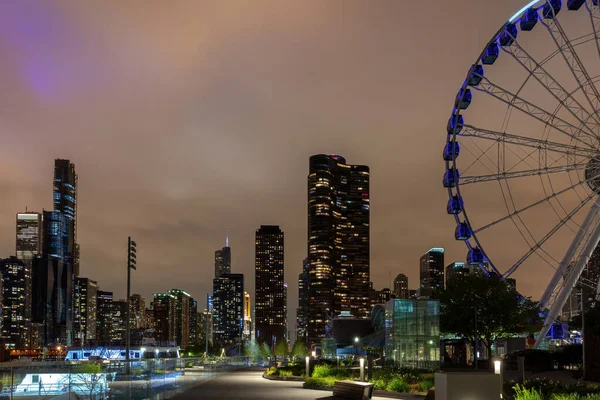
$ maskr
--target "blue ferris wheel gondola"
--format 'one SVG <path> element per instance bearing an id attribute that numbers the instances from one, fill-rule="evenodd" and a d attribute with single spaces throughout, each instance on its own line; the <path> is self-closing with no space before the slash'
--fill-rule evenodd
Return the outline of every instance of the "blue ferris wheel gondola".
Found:
<path id="1" fill-rule="evenodd" d="M 447 131 L 448 135 L 451 135 L 455 133 L 458 135 L 462 131 L 464 123 L 464 119 L 462 115 L 459 115 L 453 114 L 450 118 L 447 125 Z M 455 131 L 456 128 L 456 133 Z"/>
<path id="2" fill-rule="evenodd" d="M 450 197 L 447 204 L 447 213 L 452 215 L 456 215 L 461 213 L 464 208 L 464 200 L 460 197 L 457 195 Z"/>
<path id="3" fill-rule="evenodd" d="M 567 5 L 568 10 L 579 10 L 584 3 L 585 5 L 585 0 L 568 0 Z"/>
<path id="4" fill-rule="evenodd" d="M 501 46 L 505 47 L 510 46 L 512 45 L 517 37 L 518 33 L 518 29 L 516 25 L 512 23 L 505 25 L 504 31 L 500 34 L 500 36 L 499 41 Z"/>
<path id="5" fill-rule="evenodd" d="M 546 0 L 548 1 L 544 4 L 542 13 L 544 18 L 547 19 L 554 19 L 554 18 L 560 11 L 562 7 L 562 0 Z"/>
<path id="6" fill-rule="evenodd" d="M 472 235 L 472 231 L 468 224 L 469 223 L 463 222 L 458 224 L 455 230 L 455 239 L 458 240 L 465 241 L 463 240 L 468 240 Z"/>
<path id="7" fill-rule="evenodd" d="M 482 63 L 486 65 L 489 65 L 494 64 L 499 55 L 500 50 L 498 45 L 495 41 L 487 47 L 485 52 L 481 59 Z"/>
<path id="8" fill-rule="evenodd" d="M 484 75 L 484 69 L 482 65 L 476 64 L 478 65 L 473 65 L 469 74 L 469 78 L 468 83 L 469 86 L 478 86 L 482 80 Z"/>
<path id="9" fill-rule="evenodd" d="M 472 101 L 472 93 L 470 89 L 466 88 L 461 88 L 457 95 L 458 107 L 460 109 L 467 109 L 471 103 Z"/>
<path id="10" fill-rule="evenodd" d="M 454 168 L 449 168 L 445 173 L 443 179 L 443 186 L 446 188 L 452 188 L 456 187 L 460 179 L 460 175 L 458 170 Z"/>
<path id="11" fill-rule="evenodd" d="M 520 23 L 520 27 L 522 31 L 531 31 L 536 25 L 539 19 L 539 14 L 536 8 L 530 8 L 528 9 L 527 9 L 522 18 Z"/>
<path id="12" fill-rule="evenodd" d="M 451 161 L 455 159 L 459 156 L 460 152 L 460 146 L 458 142 L 452 141 L 450 141 L 446 143 L 443 154 L 443 157 L 445 161 Z"/>
<path id="13" fill-rule="evenodd" d="M 469 266 L 480 266 L 485 261 L 485 257 L 483 253 L 479 248 L 475 247 L 475 248 L 470 249 L 467 255 L 467 259 L 466 261 Z"/>

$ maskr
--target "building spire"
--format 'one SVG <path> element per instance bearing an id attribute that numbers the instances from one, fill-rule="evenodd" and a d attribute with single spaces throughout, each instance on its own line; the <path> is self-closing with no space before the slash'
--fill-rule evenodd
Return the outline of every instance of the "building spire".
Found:
<path id="1" fill-rule="evenodd" d="M 228 231 L 226 231 L 226 246 L 224 247 L 229 247 Z"/>

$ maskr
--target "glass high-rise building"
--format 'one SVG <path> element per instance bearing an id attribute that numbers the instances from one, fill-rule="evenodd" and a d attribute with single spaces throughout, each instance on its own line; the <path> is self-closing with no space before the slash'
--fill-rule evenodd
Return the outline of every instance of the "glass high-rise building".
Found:
<path id="1" fill-rule="evenodd" d="M 467 275 L 471 272 L 470 271 L 469 267 L 463 262 L 453 262 L 446 266 L 445 278 L 446 282 L 454 276 L 459 275 Z"/>
<path id="2" fill-rule="evenodd" d="M 65 216 L 66 220 L 67 241 L 66 246 L 65 256 L 73 265 L 75 277 L 79 275 L 78 251 L 76 243 L 77 237 L 77 175 L 75 171 L 75 165 L 68 160 L 64 159 L 55 159 L 53 187 L 53 197 L 54 211 L 58 211 Z"/>
<path id="3" fill-rule="evenodd" d="M 26 261 L 31 261 L 36 256 L 41 254 L 42 250 L 42 214 L 35 212 L 25 212 L 16 214 L 16 254 L 17 258 Z"/>
<path id="4" fill-rule="evenodd" d="M 349 312 L 357 318 L 369 318 L 370 310 L 369 290 L 370 272 L 370 174 L 368 166 L 346 164 L 346 160 L 338 155 L 326 155 L 322 154 L 310 157 L 308 181 L 308 258 L 309 262 L 307 335 L 309 343 L 319 342 L 328 335 L 328 321 L 342 312 Z"/>
<path id="5" fill-rule="evenodd" d="M 244 340 L 251 340 L 253 335 L 252 318 L 252 313 L 251 298 L 249 292 L 244 292 L 244 327 L 243 332 Z"/>
<path id="6" fill-rule="evenodd" d="M 404 274 L 398 274 L 394 280 L 394 294 L 397 299 L 410 299 L 410 292 L 408 286 L 408 277 Z"/>
<path id="7" fill-rule="evenodd" d="M 174 300 L 174 330 L 175 328 L 174 339 L 178 345 L 183 349 L 189 348 L 190 344 L 190 318 L 191 304 L 195 304 L 194 299 L 186 292 L 180 289 L 172 289 L 167 292 Z"/>
<path id="8" fill-rule="evenodd" d="M 424 297 L 429 297 L 437 290 L 444 289 L 445 285 L 444 274 L 444 248 L 432 248 L 420 257 L 420 281 L 419 296 Z"/>
<path id="9" fill-rule="evenodd" d="M 284 340 L 286 333 L 286 324 L 284 288 L 284 234 L 278 226 L 268 225 L 263 225 L 256 231 L 255 250 L 255 337 L 258 342 L 265 343 L 270 347 L 280 340 Z"/>
<path id="10" fill-rule="evenodd" d="M 97 290 L 97 297 L 96 337 L 99 345 L 107 346 L 111 344 L 113 316 L 113 293 L 111 292 Z"/>
<path id="11" fill-rule="evenodd" d="M 308 267 L 308 257 L 303 262 L 303 269 L 301 274 L 299 274 L 298 281 L 298 306 L 296 314 L 296 340 L 300 340 L 306 344 L 307 340 L 306 334 L 308 307 L 308 280 L 309 276 Z"/>
<path id="12" fill-rule="evenodd" d="M 168 293 L 164 294 L 158 293 L 154 295 L 154 299 L 153 304 L 155 337 L 158 342 L 174 342 L 176 335 L 175 317 L 176 297 Z"/>
<path id="13" fill-rule="evenodd" d="M 244 307 L 244 274 L 222 274 L 213 280 L 213 295 L 212 300 L 213 304 L 214 328 L 213 332 L 214 340 L 220 345 L 237 343 L 241 340 L 243 333 Z"/>
<path id="14" fill-rule="evenodd" d="M 75 278 L 75 291 L 74 300 L 75 304 L 74 317 L 74 325 L 75 337 L 84 345 L 91 343 L 96 341 L 97 325 L 97 314 L 98 292 L 98 287 L 97 282 L 88 278 Z"/>
<path id="15" fill-rule="evenodd" d="M 1 328 L 0 332 L 0 336 L 6 346 L 12 349 L 28 349 L 30 345 L 29 341 L 30 337 L 30 314 L 27 309 L 27 285 L 30 280 L 29 271 L 25 262 L 15 257 L 0 260 L 0 279 L 4 281 L 1 290 L 0 299 L 2 299 L 0 315 L 1 316 L 0 323 Z"/>

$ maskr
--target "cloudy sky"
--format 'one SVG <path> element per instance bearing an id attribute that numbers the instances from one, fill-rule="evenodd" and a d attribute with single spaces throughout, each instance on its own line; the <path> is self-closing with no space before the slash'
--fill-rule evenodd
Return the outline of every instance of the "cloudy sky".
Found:
<path id="1" fill-rule="evenodd" d="M 0 212 L 0 256 L 14 255 L 14 218 L 17 211 L 51 209 L 53 159 L 68 158 L 75 163 L 80 180 L 78 224 L 82 275 L 96 279 L 102 289 L 124 296 L 126 242 L 129 234 L 138 242 L 139 266 L 134 274 L 132 291 L 148 296 L 174 287 L 189 291 L 203 308 L 212 284 L 214 250 L 223 246 L 228 230 L 233 258 L 233 271 L 246 274 L 246 289 L 254 293 L 254 231 L 262 224 L 278 224 L 286 233 L 285 275 L 289 286 L 290 317 L 297 307 L 297 276 L 306 253 L 306 180 L 309 156 L 320 153 L 338 153 L 350 163 L 371 166 L 371 276 L 377 289 L 387 286 L 389 274 L 407 273 L 411 288 L 417 285 L 419 256 L 431 247 L 447 247 L 446 262 L 465 259 L 464 245 L 453 240 L 454 222 L 445 213 L 447 195 L 441 186 L 443 134 L 457 92 L 470 65 L 496 30 L 523 4 L 524 0 L 480 1 L 337 0 L 267 1 L 208 0 L 174 1 L 18 1 L 0 2 L 0 183 L 3 191 Z M 526 294 L 538 294 L 546 282 L 519 282 Z"/>

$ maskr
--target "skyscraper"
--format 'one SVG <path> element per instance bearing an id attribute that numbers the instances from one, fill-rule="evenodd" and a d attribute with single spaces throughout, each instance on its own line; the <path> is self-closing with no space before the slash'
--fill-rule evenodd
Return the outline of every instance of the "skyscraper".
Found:
<path id="1" fill-rule="evenodd" d="M 410 295 L 408 285 L 408 277 L 404 274 L 398 274 L 394 280 L 394 295 L 399 299 L 409 299 Z"/>
<path id="2" fill-rule="evenodd" d="M 226 235 L 226 246 L 219 250 L 215 250 L 215 278 L 219 277 L 223 274 L 231 274 L 231 250 L 229 246 L 228 239 L 228 235 Z"/>
<path id="3" fill-rule="evenodd" d="M 213 306 L 214 326 L 213 335 L 216 342 L 220 344 L 228 344 L 237 343 L 242 337 L 244 313 L 244 274 L 222 274 L 213 280 Z"/>
<path id="4" fill-rule="evenodd" d="M 176 337 L 175 318 L 176 297 L 168 293 L 164 294 L 158 293 L 154 295 L 153 307 L 154 313 L 154 321 L 155 337 L 157 341 L 168 342 L 174 342 Z"/>
<path id="5" fill-rule="evenodd" d="M 76 258 L 77 222 L 77 175 L 75 171 L 75 165 L 68 160 L 62 159 L 55 159 L 53 188 L 54 194 L 53 198 L 54 210 L 59 212 L 65 216 L 67 225 L 66 229 L 67 233 L 66 253 L 65 256 L 73 265 L 73 271 L 75 276 L 79 276 L 79 264 L 75 264 Z"/>
<path id="6" fill-rule="evenodd" d="M 5 345 L 13 349 L 25 349 L 29 348 L 30 331 L 30 321 L 26 307 L 27 282 L 31 279 L 28 275 L 29 271 L 25 262 L 14 257 L 8 259 L 0 260 L 0 275 L 3 281 L 0 298 L 2 299 L 1 308 L 2 308 L 0 325 L 1 327 L 0 336 L 3 340 Z"/>
<path id="7" fill-rule="evenodd" d="M 111 292 L 97 290 L 97 309 L 96 332 L 97 341 L 101 345 L 107 346 L 110 345 L 112 336 L 113 310 L 113 293 Z"/>
<path id="8" fill-rule="evenodd" d="M 420 281 L 419 296 L 425 297 L 429 297 L 437 290 L 444 289 L 444 248 L 432 248 L 420 257 Z"/>
<path id="9" fill-rule="evenodd" d="M 284 234 L 278 226 L 262 225 L 256 232 L 255 249 L 255 335 L 257 342 L 266 343 L 270 348 L 275 342 L 285 339 L 286 321 L 284 295 Z"/>
<path id="10" fill-rule="evenodd" d="M 174 300 L 174 322 L 174 339 L 178 345 L 183 349 L 187 349 L 190 344 L 190 312 L 191 308 L 190 303 L 194 303 L 194 299 L 186 292 L 180 289 L 172 289 L 167 292 Z"/>
<path id="11" fill-rule="evenodd" d="M 309 343 L 318 342 L 326 336 L 327 321 L 345 310 L 357 318 L 368 318 L 370 311 L 369 289 L 370 269 L 369 231 L 370 213 L 369 167 L 361 165 L 348 165 L 343 157 L 336 155 L 315 155 L 310 158 L 308 181 L 308 249 L 309 271 L 308 321 L 307 334 Z"/>
<path id="12" fill-rule="evenodd" d="M 445 278 L 447 283 L 449 279 L 456 275 L 466 275 L 470 273 L 470 269 L 462 262 L 454 262 L 446 266 L 446 274 Z"/>
<path id="13" fill-rule="evenodd" d="M 65 215 L 58 211 L 43 211 L 43 256 L 34 258 L 32 268 L 32 321 L 36 326 L 36 336 L 40 339 L 43 346 L 57 343 L 71 345 L 73 337 L 73 299 L 74 287 L 72 262 L 68 256 L 68 224 Z"/>
<path id="14" fill-rule="evenodd" d="M 31 262 L 34 257 L 41 254 L 42 250 L 42 214 L 35 212 L 26 212 L 16 214 L 16 255 L 18 259 Z"/>
<path id="15" fill-rule="evenodd" d="M 98 286 L 96 281 L 86 278 L 76 278 L 75 283 L 75 293 L 74 297 L 75 301 L 74 326 L 75 337 L 79 340 L 82 345 L 96 341 L 97 325 L 97 318 Z"/>
<path id="16" fill-rule="evenodd" d="M 308 266 L 309 268 L 308 258 L 303 260 L 303 268 L 301 273 L 298 278 L 298 303 L 296 323 L 296 340 L 300 340 L 306 344 L 307 339 L 306 335 L 308 306 L 308 281 L 309 275 Z"/>
<path id="17" fill-rule="evenodd" d="M 253 334 L 252 329 L 253 331 L 252 322 L 252 311 L 250 294 L 248 292 L 244 292 L 244 331 L 243 329 L 244 340 L 251 340 Z"/>

